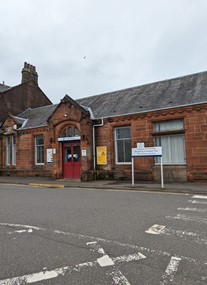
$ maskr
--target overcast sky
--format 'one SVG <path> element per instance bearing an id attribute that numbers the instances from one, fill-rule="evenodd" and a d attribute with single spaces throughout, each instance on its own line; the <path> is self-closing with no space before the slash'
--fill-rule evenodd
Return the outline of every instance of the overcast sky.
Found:
<path id="1" fill-rule="evenodd" d="M 39 86 L 51 100 L 53 103 L 57 103 L 67 94 L 75 99 L 140 85 L 207 70 L 207 0 L 0 0 L 0 84 L 4 81 L 6 85 L 13 86 L 18 85 L 21 81 L 21 71 L 25 61 L 35 66 L 39 76 Z"/>

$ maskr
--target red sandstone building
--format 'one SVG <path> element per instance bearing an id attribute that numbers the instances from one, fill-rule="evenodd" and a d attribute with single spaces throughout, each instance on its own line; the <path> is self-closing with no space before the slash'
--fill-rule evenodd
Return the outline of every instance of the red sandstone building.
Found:
<path id="1" fill-rule="evenodd" d="M 167 80 L 109 93 L 81 99 L 75 101 L 67 95 L 56 105 L 50 105 L 37 108 L 27 109 L 17 115 L 10 114 L 2 125 L 1 146 L 1 174 L 48 176 L 52 176 L 56 178 L 62 178 L 88 180 L 96 178 L 114 178 L 131 179 L 131 149 L 137 147 L 137 143 L 142 143 L 145 147 L 162 146 L 165 181 L 184 181 L 207 180 L 207 72 L 204 72 Z M 135 162 L 135 180 L 160 180 L 160 158 L 137 158 Z"/>
<path id="2" fill-rule="evenodd" d="M 9 113 L 15 115 L 19 114 L 24 111 L 28 108 L 33 108 L 53 104 L 40 88 L 38 85 L 38 74 L 36 70 L 35 66 L 29 64 L 25 62 L 22 71 L 22 75 L 21 84 L 11 87 L 4 84 L 0 84 L 0 124 L 6 119 Z"/>

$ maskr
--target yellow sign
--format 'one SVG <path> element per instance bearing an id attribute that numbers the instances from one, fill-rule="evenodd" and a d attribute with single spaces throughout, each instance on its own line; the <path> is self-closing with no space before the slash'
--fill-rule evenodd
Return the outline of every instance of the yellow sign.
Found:
<path id="1" fill-rule="evenodd" d="M 100 146 L 96 148 L 97 152 L 97 165 L 106 165 L 107 163 L 107 147 L 105 146 Z"/>

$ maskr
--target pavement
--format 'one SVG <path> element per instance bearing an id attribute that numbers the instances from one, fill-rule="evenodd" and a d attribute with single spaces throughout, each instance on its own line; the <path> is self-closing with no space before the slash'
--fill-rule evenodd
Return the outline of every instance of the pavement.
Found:
<path id="1" fill-rule="evenodd" d="M 161 188 L 161 184 L 157 182 L 141 181 L 135 181 L 134 186 L 132 186 L 132 181 L 114 180 L 96 180 L 84 182 L 76 182 L 65 179 L 56 180 L 50 177 L 30 177 L 8 176 L 0 176 L 0 183 L 13 184 L 27 185 L 40 187 L 55 188 L 81 188 L 113 190 L 119 190 L 142 191 L 147 191 L 167 193 L 181 193 L 198 194 L 202 194 L 207 195 L 207 182 L 194 182 L 164 183 L 164 188 Z"/>

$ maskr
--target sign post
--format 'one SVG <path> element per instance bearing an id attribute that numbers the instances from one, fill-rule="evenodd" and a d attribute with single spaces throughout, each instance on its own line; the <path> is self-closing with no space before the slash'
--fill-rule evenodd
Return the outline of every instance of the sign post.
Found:
<path id="1" fill-rule="evenodd" d="M 161 159 L 161 188 L 164 188 L 163 170 L 162 152 L 162 147 L 144 147 L 142 148 L 132 148 L 132 186 L 134 186 L 134 158 L 141 157 L 160 157 Z"/>
<path id="2" fill-rule="evenodd" d="M 163 160 L 161 155 L 161 187 L 163 190 L 164 186 L 163 173 Z"/>

